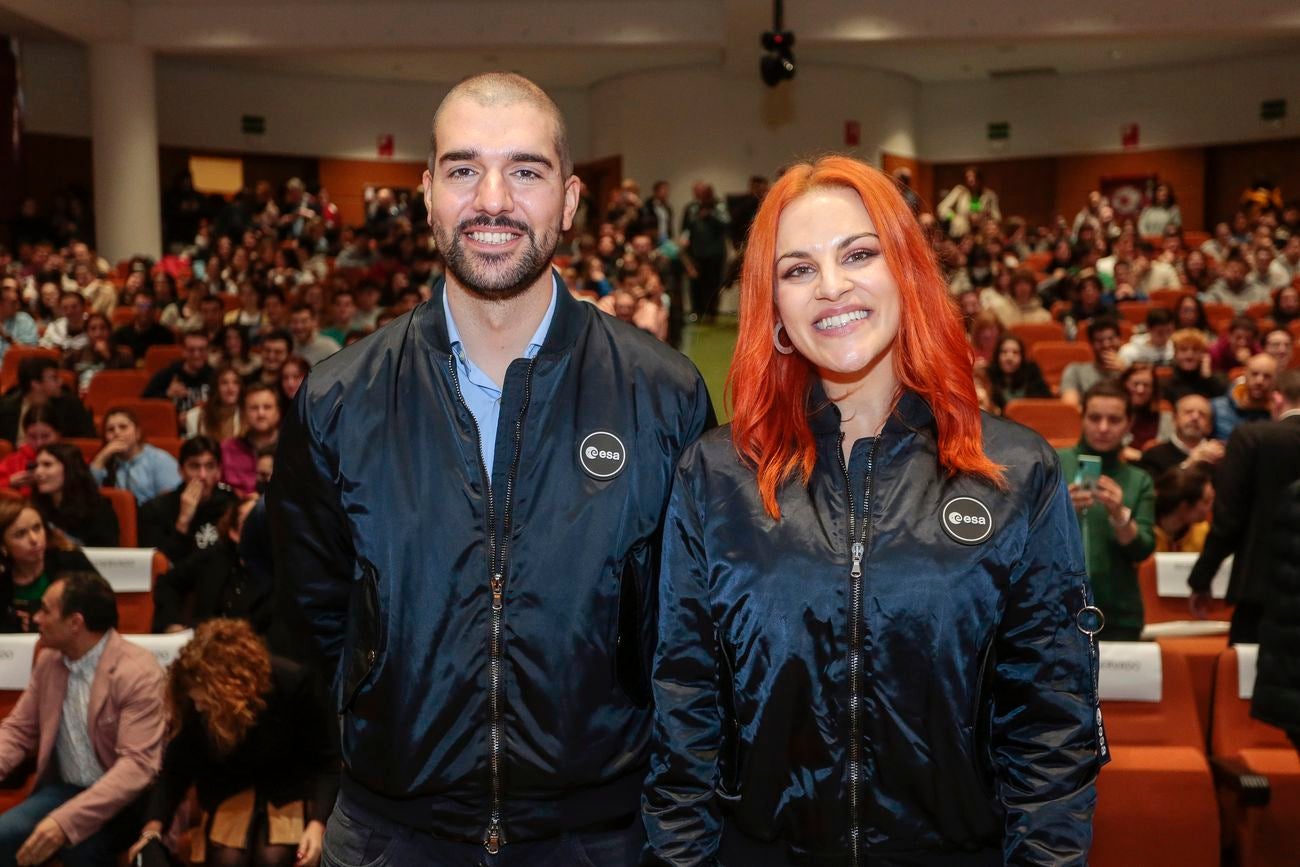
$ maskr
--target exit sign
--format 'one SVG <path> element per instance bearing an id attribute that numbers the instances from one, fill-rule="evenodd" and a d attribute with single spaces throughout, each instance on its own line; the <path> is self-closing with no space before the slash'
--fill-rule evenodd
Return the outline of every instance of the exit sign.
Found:
<path id="1" fill-rule="evenodd" d="M 244 134 L 265 134 L 265 117 L 258 115 L 243 115 L 241 121 L 241 129 Z"/>
<path id="2" fill-rule="evenodd" d="M 995 141 L 1000 141 L 1009 139 L 1010 133 L 1010 126 L 1009 122 L 990 122 L 987 126 L 987 139 Z"/>
<path id="3" fill-rule="evenodd" d="M 1286 114 L 1287 103 L 1285 99 L 1272 99 L 1270 100 L 1262 101 L 1260 105 L 1260 115 L 1262 121 L 1282 120 Z"/>

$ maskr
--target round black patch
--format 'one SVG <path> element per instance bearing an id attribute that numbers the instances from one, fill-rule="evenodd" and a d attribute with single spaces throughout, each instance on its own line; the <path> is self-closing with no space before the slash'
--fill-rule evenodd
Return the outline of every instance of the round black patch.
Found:
<path id="1" fill-rule="evenodd" d="M 579 460 L 584 470 L 592 477 L 599 480 L 612 479 L 621 473 L 627 463 L 627 451 L 621 440 L 613 434 L 605 431 L 597 431 L 586 435 L 579 448 Z"/>
<path id="2" fill-rule="evenodd" d="M 957 542 L 968 545 L 978 544 L 989 538 L 993 531 L 993 523 L 990 511 L 984 504 L 972 497 L 954 497 L 944 505 L 941 513 L 940 522 L 946 533 Z"/>

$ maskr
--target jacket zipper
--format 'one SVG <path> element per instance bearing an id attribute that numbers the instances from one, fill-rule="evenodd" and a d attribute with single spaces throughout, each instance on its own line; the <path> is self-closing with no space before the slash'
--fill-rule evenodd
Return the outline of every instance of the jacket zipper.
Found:
<path id="1" fill-rule="evenodd" d="M 476 420 L 465 401 L 452 355 L 448 364 L 458 399 L 469 413 L 478 448 L 479 468 L 485 485 L 489 531 L 489 587 L 491 594 L 491 605 L 489 631 L 489 765 L 491 810 L 482 843 L 489 854 L 497 854 L 506 841 L 502 826 L 503 787 L 502 768 L 504 758 L 501 705 L 502 680 L 504 585 L 508 562 L 509 542 L 512 523 L 512 498 L 520 457 L 523 420 L 531 399 L 531 380 L 536 358 L 530 359 L 525 376 L 524 396 L 515 424 L 511 465 L 508 473 L 501 534 L 498 539 L 492 483 L 483 460 L 481 433 Z"/>
<path id="2" fill-rule="evenodd" d="M 862 561 L 865 555 L 868 532 L 875 452 L 880 438 L 875 437 L 868 455 L 861 533 L 857 530 L 856 501 L 843 451 L 844 434 L 842 432 L 838 451 L 840 464 L 845 481 L 848 500 L 851 567 L 850 571 L 849 654 L 849 797 L 851 862 L 855 867 L 861 863 L 861 832 L 860 825 L 861 799 L 861 728 L 862 632 L 861 628 L 863 596 Z"/>

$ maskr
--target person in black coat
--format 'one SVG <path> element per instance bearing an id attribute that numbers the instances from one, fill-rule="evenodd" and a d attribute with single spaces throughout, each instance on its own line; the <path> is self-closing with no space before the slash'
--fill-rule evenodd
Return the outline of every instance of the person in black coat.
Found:
<path id="1" fill-rule="evenodd" d="M 156 345 L 171 345 L 175 343 L 175 336 L 172 331 L 158 322 L 152 291 L 142 290 L 136 293 L 133 303 L 135 314 L 133 321 L 124 324 L 112 332 L 112 341 L 115 346 L 124 347 L 129 351 L 133 360 L 139 362 L 143 360 L 148 349 Z"/>
<path id="2" fill-rule="evenodd" d="M 47 357 L 34 357 L 21 360 L 18 367 L 18 388 L 0 400 L 0 437 L 17 444 L 21 417 L 28 407 L 46 404 L 51 410 L 56 428 L 66 437 L 94 438 L 98 436 L 91 414 L 75 395 L 65 393 L 57 361 Z"/>
<path id="3" fill-rule="evenodd" d="M 233 617 L 247 620 L 258 634 L 266 636 L 271 624 L 273 586 L 268 572 L 251 570 L 241 555 L 240 541 L 245 523 L 257 500 L 247 500 L 232 506 L 216 525 L 221 539 L 208 548 L 194 552 L 158 578 L 154 591 L 154 632 L 176 632 L 219 617 Z"/>
<path id="4" fill-rule="evenodd" d="M 160 838 L 192 784 L 205 817 L 195 842 L 205 851 L 208 867 L 314 867 L 320 862 L 324 825 L 337 795 L 340 768 L 333 710 L 313 674 L 293 662 L 272 656 L 246 621 L 225 618 L 208 621 L 199 627 L 168 670 L 169 741 L 147 811 L 148 821 L 128 856 L 133 864 L 141 853 L 146 866 L 170 864 Z"/>
<path id="5" fill-rule="evenodd" d="M 151 499 L 140 508 L 138 519 L 140 547 L 159 549 L 173 564 L 179 563 L 194 552 L 214 545 L 221 538 L 216 524 L 238 499 L 229 487 L 221 483 L 221 451 L 219 443 L 209 437 L 200 435 L 186 440 L 179 450 L 179 460 L 182 484 L 174 490 Z"/>
<path id="6" fill-rule="evenodd" d="M 150 379 L 142 394 L 143 398 L 164 398 L 173 400 L 179 417 L 192 408 L 205 402 L 215 387 L 215 370 L 208 362 L 209 338 L 202 332 L 190 332 L 182 338 L 182 359 L 160 370 Z"/>
<path id="7" fill-rule="evenodd" d="M 986 372 L 993 389 L 993 399 L 1001 410 L 1010 400 L 1025 398 L 1051 398 L 1052 394 L 1037 364 L 1028 360 L 1023 340 L 1011 334 L 1004 334 L 998 339 L 996 351 L 992 363 L 987 367 Z"/>
<path id="8" fill-rule="evenodd" d="M 120 543 L 120 530 L 118 518 L 110 500 L 101 494 L 79 448 L 67 443 L 60 442 L 44 446 L 37 454 L 33 477 L 33 504 L 51 525 L 59 529 L 72 540 L 87 547 L 117 547 Z"/>
<path id="9" fill-rule="evenodd" d="M 1259 639 L 1259 624 L 1270 603 L 1268 577 L 1278 567 L 1267 541 L 1286 487 L 1300 477 L 1300 369 L 1284 371 L 1278 376 L 1273 395 L 1276 421 L 1243 424 L 1233 431 L 1218 469 L 1214 509 L 1210 532 L 1203 550 L 1189 576 L 1191 610 L 1197 617 L 1208 617 L 1209 585 L 1226 556 L 1234 555 L 1227 600 L 1235 606 L 1229 639 L 1231 643 L 1256 643 Z"/>
<path id="10" fill-rule="evenodd" d="M 1270 600 L 1260 631 L 1260 642 L 1252 709 L 1254 717 L 1284 730 L 1300 751 L 1300 480 L 1287 487 L 1279 508 L 1270 540 L 1276 565 L 1269 586 Z"/>

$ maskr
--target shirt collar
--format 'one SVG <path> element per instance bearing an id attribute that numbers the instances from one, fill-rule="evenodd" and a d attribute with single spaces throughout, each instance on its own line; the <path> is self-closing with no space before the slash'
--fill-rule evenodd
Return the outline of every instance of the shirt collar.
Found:
<path id="1" fill-rule="evenodd" d="M 64 655 L 63 661 L 73 676 L 85 676 L 93 674 L 104 651 L 108 635 L 107 631 L 101 638 L 90 650 L 77 660 L 73 660 Z"/>
<path id="2" fill-rule="evenodd" d="M 538 327 L 530 340 L 523 357 L 534 358 L 541 349 L 548 332 L 555 313 L 559 292 L 558 275 L 552 270 L 553 281 L 551 301 Z M 461 365 L 468 365 L 468 359 L 450 308 L 447 291 L 444 287 L 442 301 L 449 342 L 453 353 Z"/>

